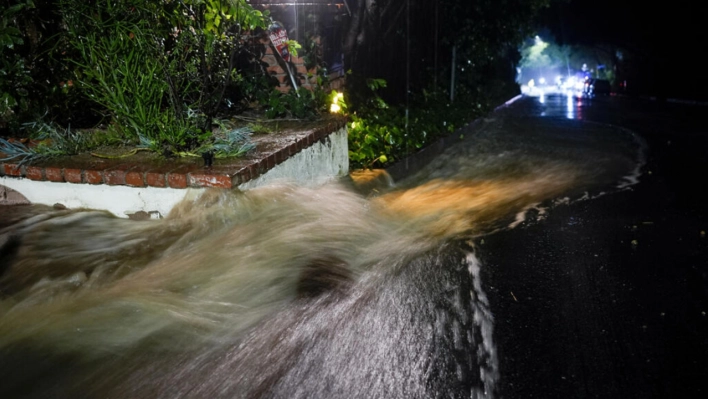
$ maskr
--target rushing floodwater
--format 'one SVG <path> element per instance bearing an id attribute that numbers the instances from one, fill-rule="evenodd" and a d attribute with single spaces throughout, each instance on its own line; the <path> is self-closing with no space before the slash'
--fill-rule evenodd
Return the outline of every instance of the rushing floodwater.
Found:
<path id="1" fill-rule="evenodd" d="M 499 376 L 491 313 L 474 248 L 483 236 L 542 216 L 563 202 L 587 199 L 611 190 L 623 189 L 636 182 L 644 148 L 634 135 L 616 128 L 552 119 L 510 118 L 500 113 L 413 177 L 363 193 L 348 181 L 317 188 L 301 188 L 285 184 L 246 191 L 209 191 L 197 200 L 183 202 L 166 219 L 137 222 L 90 210 L 45 210 L 31 207 L 0 225 L 0 397 L 73 398 L 194 398 L 200 397 L 365 398 L 493 397 Z"/>

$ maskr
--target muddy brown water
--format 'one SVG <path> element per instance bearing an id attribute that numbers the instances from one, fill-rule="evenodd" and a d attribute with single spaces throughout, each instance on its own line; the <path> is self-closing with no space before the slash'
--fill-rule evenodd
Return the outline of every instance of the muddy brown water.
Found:
<path id="1" fill-rule="evenodd" d="M 357 186 L 347 179 L 314 189 L 284 183 L 242 192 L 213 189 L 197 199 L 179 204 L 165 219 L 138 221 L 117 218 L 107 212 L 30 206 L 0 209 L 0 368 L 2 397 L 131 397 L 135 398 L 222 397 L 420 397 L 494 397 L 499 376 L 492 316 L 479 270 L 485 267 L 475 255 L 475 242 L 493 232 L 513 228 L 527 217 L 541 218 L 557 206 L 622 189 L 636 182 L 636 168 L 643 163 L 643 143 L 632 132 L 609 126 L 557 119 L 510 118 L 501 113 L 486 121 L 412 177 L 396 182 L 384 179 L 374 186 Z"/>

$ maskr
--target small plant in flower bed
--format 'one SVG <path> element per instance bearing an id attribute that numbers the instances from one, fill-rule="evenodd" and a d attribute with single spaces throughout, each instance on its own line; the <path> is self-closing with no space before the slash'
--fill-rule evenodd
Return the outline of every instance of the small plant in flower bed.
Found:
<path id="1" fill-rule="evenodd" d="M 95 156 L 103 158 L 118 158 L 132 155 L 141 150 L 151 150 L 150 143 L 141 143 L 137 146 L 128 144 L 119 136 L 107 131 L 83 131 L 59 128 L 45 123 L 28 124 L 27 128 L 34 129 L 34 145 L 29 145 L 29 140 L 11 140 L 0 138 L 0 161 L 8 161 L 13 160 L 21 164 L 29 163 L 69 154 L 72 155 L 89 152 Z M 230 128 L 223 124 L 220 129 L 212 134 L 197 147 L 190 151 L 184 151 L 177 153 L 161 154 L 169 156 L 192 157 L 199 157 L 206 153 L 216 159 L 242 156 L 256 147 L 250 139 L 253 132 L 251 127 Z M 105 155 L 94 151 L 104 147 L 123 148 L 122 152 L 118 155 Z"/>
<path id="2" fill-rule="evenodd" d="M 313 119 L 323 112 L 327 96 L 325 92 L 318 87 L 313 90 L 309 90 L 301 87 L 296 90 L 293 89 L 286 93 L 282 93 L 274 89 L 261 98 L 261 102 L 265 113 L 265 117 L 269 119 L 280 118 Z"/>
<path id="3" fill-rule="evenodd" d="M 115 144 L 117 139 L 107 134 L 95 134 L 88 132 L 63 128 L 42 122 L 26 123 L 23 128 L 33 131 L 34 145 L 30 145 L 30 140 L 12 140 L 0 138 L 0 161 L 16 161 L 21 164 L 37 161 L 68 154 L 76 154 L 89 151 L 102 145 Z"/>

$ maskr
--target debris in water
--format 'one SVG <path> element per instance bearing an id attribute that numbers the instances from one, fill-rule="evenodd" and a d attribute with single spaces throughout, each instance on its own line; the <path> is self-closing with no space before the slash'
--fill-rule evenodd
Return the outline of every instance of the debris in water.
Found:
<path id="1" fill-rule="evenodd" d="M 638 241 L 636 240 L 632 240 L 631 243 L 632 248 L 635 249 L 638 245 Z"/>
<path id="2" fill-rule="evenodd" d="M 131 214 L 127 214 L 129 219 L 132 220 L 148 220 L 151 218 L 150 214 L 144 211 L 139 211 Z"/>
<path id="3" fill-rule="evenodd" d="M 513 293 L 513 292 L 510 291 L 510 293 L 513 298 L 517 303 L 518 301 L 518 300 Z"/>

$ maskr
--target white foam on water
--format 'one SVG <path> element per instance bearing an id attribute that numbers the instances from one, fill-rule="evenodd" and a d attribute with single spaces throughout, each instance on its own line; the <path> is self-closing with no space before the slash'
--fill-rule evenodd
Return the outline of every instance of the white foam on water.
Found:
<path id="1" fill-rule="evenodd" d="M 497 350 L 493 340 L 494 318 L 491 312 L 489 301 L 482 287 L 481 278 L 481 263 L 474 253 L 468 252 L 466 258 L 468 265 L 468 270 L 472 278 L 472 289 L 470 293 L 473 312 L 473 323 L 481 335 L 482 340 L 477 352 L 479 364 L 479 368 L 480 376 L 484 389 L 473 388 L 471 394 L 471 399 L 486 399 L 493 398 L 497 383 L 499 379 L 499 364 Z"/>
<path id="2" fill-rule="evenodd" d="M 619 189 L 624 189 L 630 187 L 639 183 L 639 178 L 641 175 L 641 169 L 644 164 L 638 164 L 632 172 L 628 176 L 623 176 L 619 183 L 616 187 Z"/>
<path id="3" fill-rule="evenodd" d="M 631 135 L 635 143 L 638 145 L 638 149 L 635 168 L 627 175 L 622 177 L 617 187 L 620 189 L 625 189 L 637 184 L 642 173 L 641 170 L 646 164 L 648 146 L 645 140 L 635 133 L 627 129 L 620 129 Z"/>
<path id="4" fill-rule="evenodd" d="M 511 230 L 512 229 L 516 227 L 520 224 L 526 221 L 526 215 L 529 209 L 530 208 L 527 208 L 522 211 L 517 213 L 515 217 L 515 220 L 508 226 Z"/>

